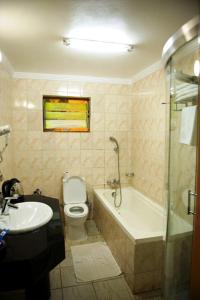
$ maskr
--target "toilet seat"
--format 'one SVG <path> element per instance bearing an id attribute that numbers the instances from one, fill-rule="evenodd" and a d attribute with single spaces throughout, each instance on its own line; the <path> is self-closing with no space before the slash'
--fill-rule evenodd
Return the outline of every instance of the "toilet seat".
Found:
<path id="1" fill-rule="evenodd" d="M 88 213 L 88 206 L 84 203 L 69 203 L 71 204 L 66 204 L 64 207 L 64 211 L 66 215 L 72 218 L 76 218 L 85 217 Z M 77 207 L 77 211 L 76 209 Z M 73 210 L 74 208 L 74 212 Z M 81 210 L 82 208 L 82 212 Z M 78 209 L 79 208 L 81 209 Z"/>

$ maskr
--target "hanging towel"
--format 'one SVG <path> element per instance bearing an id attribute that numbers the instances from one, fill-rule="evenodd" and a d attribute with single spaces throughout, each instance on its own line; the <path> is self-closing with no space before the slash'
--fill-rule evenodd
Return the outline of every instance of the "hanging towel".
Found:
<path id="1" fill-rule="evenodd" d="M 183 83 L 179 85 L 176 90 L 176 100 L 174 101 L 178 102 L 186 100 L 192 98 L 197 97 L 198 93 L 198 85 L 185 83 Z"/>
<path id="2" fill-rule="evenodd" d="M 180 137 L 180 140 L 179 138 L 180 143 L 190 145 L 195 145 L 196 143 L 196 125 L 197 127 L 196 120 L 197 110 L 197 106 L 192 106 L 188 107 L 182 108 L 181 117 Z"/>

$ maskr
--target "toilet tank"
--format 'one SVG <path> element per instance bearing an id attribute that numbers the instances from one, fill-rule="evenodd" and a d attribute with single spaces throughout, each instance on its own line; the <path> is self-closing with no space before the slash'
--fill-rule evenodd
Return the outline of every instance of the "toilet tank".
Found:
<path id="1" fill-rule="evenodd" d="M 87 199 L 86 192 L 86 186 L 85 179 L 81 177 L 77 176 L 73 176 L 69 177 L 68 176 L 64 176 L 63 181 L 63 196 L 64 202 L 65 204 L 76 203 L 85 203 Z"/>

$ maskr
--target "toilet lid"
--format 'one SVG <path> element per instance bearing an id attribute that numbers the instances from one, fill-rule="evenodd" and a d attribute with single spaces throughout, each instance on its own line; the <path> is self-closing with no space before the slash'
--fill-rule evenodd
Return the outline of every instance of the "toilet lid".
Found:
<path id="1" fill-rule="evenodd" d="M 85 181 L 83 178 L 76 176 L 72 176 L 68 178 L 63 182 L 64 196 L 64 202 L 65 204 L 74 203 L 85 203 L 87 199 L 86 194 L 86 186 Z"/>
<path id="2" fill-rule="evenodd" d="M 88 208 L 86 204 L 84 203 L 79 203 L 77 204 L 69 204 L 65 205 L 64 210 L 65 214 L 70 217 L 77 218 L 83 217 L 87 215 L 88 213 Z"/>

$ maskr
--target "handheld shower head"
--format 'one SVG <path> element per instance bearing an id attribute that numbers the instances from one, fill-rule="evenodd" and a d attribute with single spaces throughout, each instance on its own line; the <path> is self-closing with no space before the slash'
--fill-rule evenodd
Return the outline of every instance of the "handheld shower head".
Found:
<path id="1" fill-rule="evenodd" d="M 115 143 L 116 147 L 114 149 L 115 152 L 118 152 L 119 150 L 119 145 L 117 140 L 115 140 L 117 139 L 112 136 L 110 136 L 109 139 L 111 142 Z"/>
<path id="2" fill-rule="evenodd" d="M 5 126 L 0 126 L 0 136 L 2 136 L 10 133 L 11 129 L 9 125 L 3 125 Z"/>

